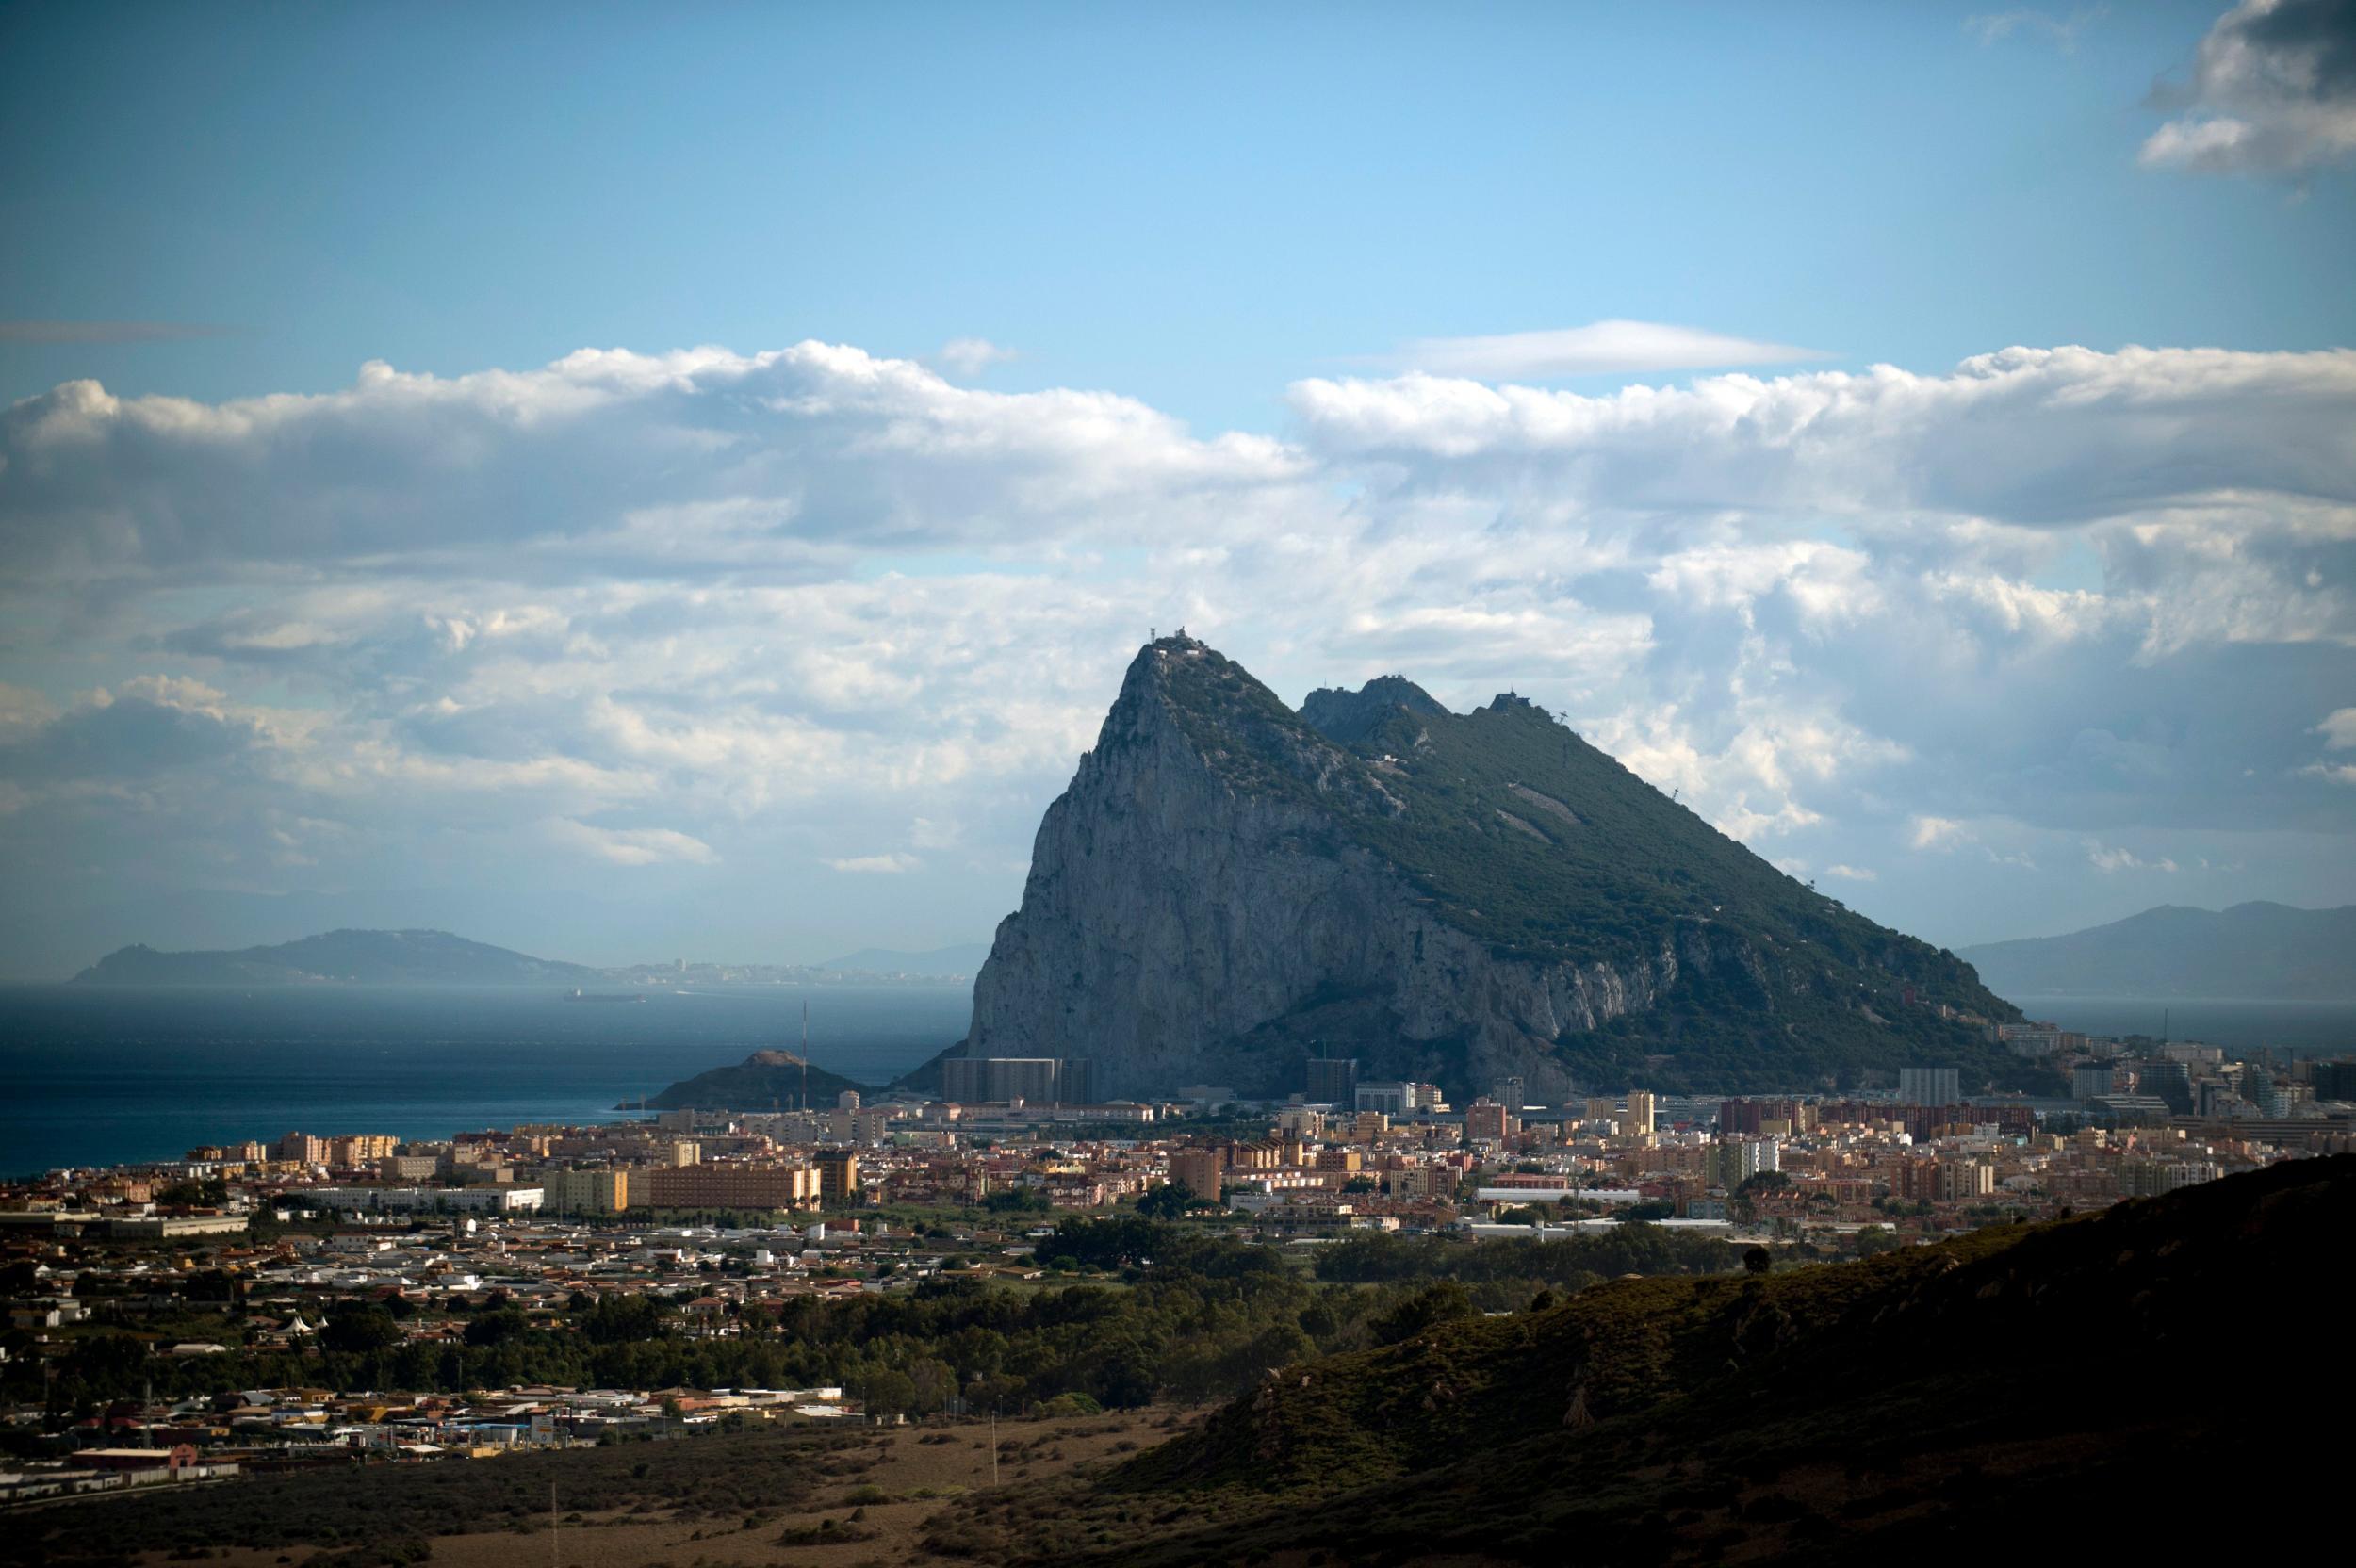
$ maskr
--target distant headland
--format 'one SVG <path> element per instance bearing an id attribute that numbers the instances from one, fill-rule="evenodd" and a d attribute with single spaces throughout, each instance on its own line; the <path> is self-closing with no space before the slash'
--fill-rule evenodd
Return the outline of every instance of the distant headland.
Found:
<path id="1" fill-rule="evenodd" d="M 230 950 L 168 952 L 139 943 L 113 951 L 73 977 L 75 985 L 274 987 L 344 984 L 442 986 L 552 985 L 570 988 L 613 985 L 645 988 L 729 984 L 870 985 L 969 985 L 985 949 L 972 944 L 919 953 L 871 948 L 817 965 L 727 964 L 683 960 L 607 969 L 543 958 L 432 929 L 341 929 L 278 944 Z"/>

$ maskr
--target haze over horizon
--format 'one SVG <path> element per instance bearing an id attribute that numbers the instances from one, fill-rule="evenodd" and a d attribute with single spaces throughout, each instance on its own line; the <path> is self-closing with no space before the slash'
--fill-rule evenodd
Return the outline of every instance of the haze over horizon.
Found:
<path id="1" fill-rule="evenodd" d="M 552 958 L 788 961 L 979 940 L 1018 903 L 1032 836 L 1150 631 L 1186 626 L 1284 694 L 1399 672 L 1460 711 L 1516 690 L 1757 851 L 1878 921 L 1950 947 L 2084 928 L 2162 904 L 2341 906 L 2356 880 L 2356 38 L 2341 3 L 2122 8 L 1858 8 L 1805 31 L 1748 7 L 1638 14 L 1503 6 L 1441 21 L 1404 8 L 854 13 L 726 12 L 564 30 L 541 8 L 146 13 L 103 39 L 58 7 L 0 16 L 8 246 L 0 270 L 0 973 L 69 972 L 124 941 L 233 947 L 344 925 L 431 925 Z"/>

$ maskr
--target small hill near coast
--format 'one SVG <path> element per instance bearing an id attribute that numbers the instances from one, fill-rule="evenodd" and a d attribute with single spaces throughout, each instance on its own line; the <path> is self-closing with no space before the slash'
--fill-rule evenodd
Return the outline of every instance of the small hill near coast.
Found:
<path id="1" fill-rule="evenodd" d="M 715 1069 L 676 1083 L 646 1102 L 645 1108 L 656 1110 L 691 1109 L 724 1111 L 767 1111 L 775 1109 L 834 1108 L 839 1095 L 846 1091 L 873 1092 L 873 1086 L 836 1074 L 783 1050 L 760 1050 L 736 1065 Z"/>

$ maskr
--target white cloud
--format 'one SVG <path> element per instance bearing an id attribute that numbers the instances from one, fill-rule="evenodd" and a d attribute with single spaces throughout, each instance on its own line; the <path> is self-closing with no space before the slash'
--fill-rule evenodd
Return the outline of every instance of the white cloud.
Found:
<path id="1" fill-rule="evenodd" d="M 1015 900 L 1039 812 L 1064 784 L 1148 627 L 1188 625 L 1296 700 L 1310 687 L 1402 670 L 1459 710 L 1520 690 L 1714 825 L 1816 867 L 1893 865 L 1873 887 L 1875 917 L 1925 927 L 1980 901 L 1983 933 L 2018 911 L 2014 861 L 2041 860 L 2040 900 L 2102 885 L 2083 841 L 2194 843 L 2288 897 L 2349 861 L 2356 794 L 2318 769 L 2356 676 L 2356 355 L 2013 349 L 1939 374 L 1727 376 L 1595 397 L 1431 376 L 1299 384 L 1292 438 L 1198 436 L 1147 405 L 1101 392 L 982 393 L 858 351 L 810 344 L 777 353 L 578 354 L 546 368 L 443 380 L 372 369 L 345 393 L 203 404 L 70 386 L 0 412 L 0 846 L 21 912 L 42 889 L 366 886 L 585 889 L 615 863 L 692 868 L 695 917 L 728 929 L 776 929 L 793 867 L 854 869 L 807 918 L 890 939 L 920 909 L 943 942 L 985 931 Z M 1988 847 L 1927 863 L 1905 848 L 1957 848 L 1973 833 Z"/>
<path id="2" fill-rule="evenodd" d="M 1873 882 L 1878 880 L 1878 873 L 1869 868 L 1861 868 L 1840 863 L 1826 866 L 1826 875 L 1841 879 L 1862 882 Z"/>
<path id="3" fill-rule="evenodd" d="M 2088 862 L 2097 870 L 2106 874 L 2126 871 L 2151 871 L 2172 874 L 2180 869 L 2173 858 L 2144 859 L 2125 848 L 2104 846 L 2096 841 L 2088 841 L 2086 845 Z"/>
<path id="4" fill-rule="evenodd" d="M 1404 368 L 1442 375 L 1473 377 L 1483 380 L 1546 379 L 1612 372 L 1637 372 L 1792 363 L 1828 357 L 1822 351 L 1669 324 L 1608 318 L 1575 328 L 1474 336 L 1426 338 L 1410 343 L 1397 357 Z"/>
<path id="5" fill-rule="evenodd" d="M 1932 513 L 2027 526 L 2060 526 L 2200 501 L 2221 505 L 2277 497 L 2324 501 L 2344 538 L 2356 479 L 2344 432 L 2356 397 L 2356 349 L 2293 354 L 2196 350 L 2011 349 L 1967 360 L 1950 376 L 1924 376 L 1885 366 L 1861 373 L 1824 371 L 1771 380 L 1730 374 L 1671 389 L 1638 385 L 1596 396 L 1415 374 L 1382 381 L 1307 379 L 1290 393 L 1312 449 L 1331 460 L 1393 465 L 1408 483 L 1545 484 L 1557 505 L 1597 504 L 1700 513 L 1777 510 L 1861 517 Z"/>
<path id="6" fill-rule="evenodd" d="M 1962 25 L 1985 46 L 2016 36 L 2040 37 L 2065 54 L 2073 53 L 2082 35 L 2109 13 L 2107 5 L 2075 8 L 2063 17 L 2030 8 L 2017 8 L 2001 12 L 1967 16 Z"/>
<path id="7" fill-rule="evenodd" d="M 995 365 L 1011 361 L 1021 357 L 1016 351 L 1000 346 L 981 337 L 967 336 L 951 339 L 934 356 L 937 362 L 952 374 L 970 380 L 981 375 Z"/>
<path id="8" fill-rule="evenodd" d="M 1951 819 L 1926 815 L 1915 815 L 1908 822 L 1907 841 L 1912 848 L 1919 850 L 1943 850 L 1970 841 L 1971 831 L 1960 822 Z"/>
<path id="9" fill-rule="evenodd" d="M 1175 420 L 1128 398 L 1069 390 L 1003 395 L 956 387 L 922 366 L 814 342 L 745 357 L 709 348 L 657 355 L 586 350 L 535 370 L 437 378 L 370 364 L 348 391 L 205 404 L 163 397 L 117 399 L 94 382 L 74 382 L 0 411 L 0 563 L 17 571 L 92 573 L 222 561 L 442 560 L 462 576 L 492 554 L 517 567 L 574 576 L 585 569 L 839 573 L 851 547 L 981 548 L 1085 533 L 1099 544 L 1249 525 L 1305 473 L 1301 458 L 1268 438 L 1233 434 L 1197 441 Z M 398 477 L 399 482 L 354 483 L 362 473 Z M 131 474 L 170 476 L 165 483 L 133 483 Z"/>
<path id="10" fill-rule="evenodd" d="M 636 867 L 666 863 L 712 864 L 717 858 L 709 844 L 690 835 L 667 828 L 607 828 L 569 819 L 556 819 L 549 825 L 551 835 L 560 842 L 581 850 L 614 865 Z"/>
<path id="11" fill-rule="evenodd" d="M 907 853 L 897 851 L 866 856 L 826 859 L 824 863 L 838 873 L 859 874 L 897 874 L 920 870 L 923 863 L 918 858 Z"/>
<path id="12" fill-rule="evenodd" d="M 2154 93 L 2159 106 L 2184 111 L 2157 129 L 2141 147 L 2141 161 L 2147 166 L 2201 172 L 2257 173 L 2296 172 L 2336 162 L 2356 152 L 2356 4 L 2348 0 L 2243 0 L 2218 19 L 2199 45 L 2189 84 Z"/>
<path id="13" fill-rule="evenodd" d="M 2356 707 L 2337 709 L 2315 728 L 2324 736 L 2327 749 L 2337 750 L 2356 748 Z"/>

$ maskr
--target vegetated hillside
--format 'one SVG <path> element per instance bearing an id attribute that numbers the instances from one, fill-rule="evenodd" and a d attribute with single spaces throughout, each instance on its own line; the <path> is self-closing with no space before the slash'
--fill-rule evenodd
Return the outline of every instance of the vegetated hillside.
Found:
<path id="1" fill-rule="evenodd" d="M 1239 666 L 1193 639 L 1170 638 L 1142 649 L 1093 749 L 1042 823 L 1022 908 L 1006 922 L 977 984 L 973 1054 L 1091 1056 L 1115 1092 L 1165 1089 L 1186 1081 L 1294 1089 L 1308 1054 L 1359 1056 L 1364 1077 L 1411 1073 L 1464 1092 L 1515 1071 L 1544 1097 L 1580 1087 L 1736 1088 L 1851 1087 L 1907 1065 L 1956 1065 L 1968 1086 L 2038 1085 L 2038 1070 L 1990 1046 L 1984 1024 L 2021 1017 L 1955 956 L 1884 927 L 1775 869 L 1534 706 L 1511 694 L 1460 716 L 1396 676 L 1354 693 L 1317 692 L 1298 715 Z"/>
<path id="2" fill-rule="evenodd" d="M 2100 1536 L 2109 1547 L 2178 1542 L 2209 1522 L 2194 1496 L 2302 1495 L 2345 1456 L 2310 1426 L 2316 1385 L 2299 1377 L 2211 1377 L 2209 1351 L 2274 1334 L 2282 1302 L 2336 1300 L 2348 1278 L 2342 1238 L 2356 1220 L 2356 1155 L 2293 1163 L 2043 1227 L 1997 1227 L 1937 1245 L 1758 1278 L 1641 1279 L 1596 1286 L 1547 1309 L 1445 1322 L 1401 1344 L 1282 1368 L 1200 1429 L 1091 1482 L 1067 1481 L 967 1504 L 936 1522 L 936 1548 L 994 1562 L 1176 1564 L 1317 1550 L 1331 1568 L 1385 1562 L 1939 1561 L 1957 1548 Z"/>
<path id="3" fill-rule="evenodd" d="M 574 986 L 599 981 L 600 972 L 584 966 L 543 959 L 434 930 L 370 930 L 342 929 L 281 944 L 231 951 L 160 952 L 141 944 L 120 949 L 76 975 L 74 983 L 254 986 L 336 982 L 450 985 L 549 983 Z"/>
<path id="4" fill-rule="evenodd" d="M 2057 937 L 1996 942 L 1963 950 L 1991 987 L 2012 998 L 2055 993 L 2190 999 L 2356 1000 L 2356 905 L 2312 911 L 2275 903 L 2250 902 L 2219 911 L 2164 905 L 2114 923 Z"/>
<path id="5" fill-rule="evenodd" d="M 660 1110 L 681 1109 L 760 1111 L 813 1107 L 833 1109 L 839 1095 L 846 1091 L 868 1092 L 872 1087 L 810 1064 L 793 1053 L 767 1049 L 754 1052 L 742 1064 L 715 1069 L 673 1084 L 646 1102 L 646 1108 Z"/>

